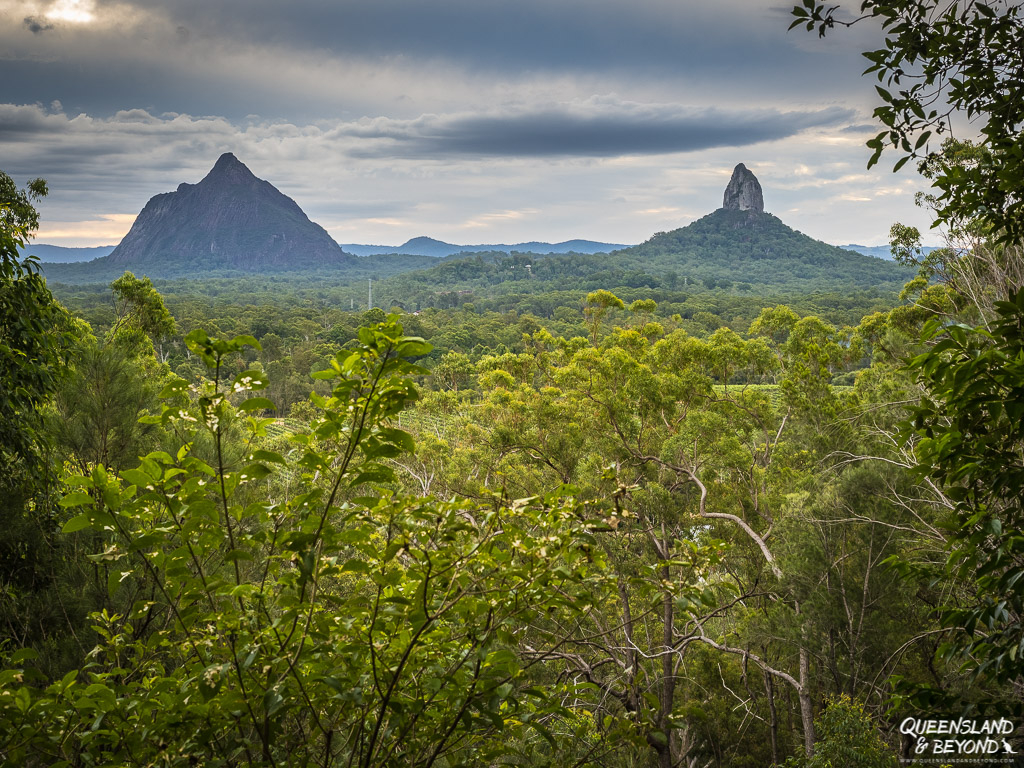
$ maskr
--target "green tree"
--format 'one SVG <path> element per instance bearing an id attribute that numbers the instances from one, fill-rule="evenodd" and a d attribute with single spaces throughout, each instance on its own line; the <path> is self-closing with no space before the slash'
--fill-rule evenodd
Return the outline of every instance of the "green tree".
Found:
<path id="1" fill-rule="evenodd" d="M 32 203 L 47 193 L 43 180 L 31 181 L 26 189 L 19 189 L 11 178 L 0 171 L 0 638 L 22 643 L 36 640 L 57 609 L 53 595 L 43 598 L 52 585 L 56 524 L 53 510 L 55 479 L 50 448 L 43 433 L 41 413 L 61 381 L 67 356 L 69 317 L 50 293 L 35 261 L 19 254 L 38 226 L 38 215 Z"/>
<path id="2" fill-rule="evenodd" d="M 30 183 L 27 189 L 19 190 L 11 178 L 0 171 L 0 385 L 0 446 L 5 462 L 30 459 L 36 452 L 34 428 L 37 424 L 37 410 L 56 386 L 62 360 L 60 330 L 65 315 L 48 290 L 35 262 L 31 258 L 22 259 L 19 250 L 24 247 L 38 226 L 38 215 L 31 203 L 47 193 L 45 182 L 39 179 Z M 12 470 L 8 468 L 0 474 L 9 478 Z"/>
<path id="3" fill-rule="evenodd" d="M 715 383 L 773 360 L 761 339 L 749 341 L 726 329 L 705 342 L 678 331 L 654 342 L 636 329 L 614 329 L 597 348 L 538 333 L 533 337 L 535 373 L 521 375 L 523 354 L 488 360 L 506 378 L 483 392 L 476 430 L 456 424 L 448 433 L 452 465 L 474 469 L 452 480 L 458 493 L 479 494 L 487 482 L 513 488 L 515 493 L 537 493 L 569 481 L 594 498 L 613 496 L 618 503 L 598 541 L 615 576 L 614 590 L 589 616 L 561 629 L 569 636 L 557 654 L 566 676 L 582 677 L 599 691 L 583 706 L 632 735 L 634 750 L 647 749 L 653 764 L 668 766 L 714 754 L 726 737 L 699 715 L 707 701 L 706 687 L 689 684 L 688 673 L 707 664 L 708 652 L 721 654 L 716 663 L 752 665 L 794 691 L 807 712 L 806 726 L 813 744 L 810 669 L 790 649 L 768 656 L 729 628 L 744 622 L 732 618 L 744 601 L 756 603 L 781 577 L 773 544 L 766 539 L 782 511 L 785 472 L 775 477 L 773 460 L 785 423 L 763 391 L 745 391 Z M 768 756 L 765 741 L 743 744 Z"/>
<path id="4" fill-rule="evenodd" d="M 903 437 L 921 474 L 947 505 L 948 559 L 944 577 L 952 589 L 939 608 L 945 626 L 959 634 L 943 648 L 946 656 L 958 659 L 974 676 L 1005 684 L 1020 679 L 1021 619 L 1022 533 L 1020 451 L 1022 319 L 1024 315 L 1021 244 L 1024 233 L 1024 81 L 1020 76 L 1020 51 L 1024 45 L 1024 20 L 1020 3 L 1001 0 L 943 4 L 935 0 L 863 0 L 859 19 L 842 19 L 842 8 L 806 0 L 793 11 L 795 22 L 821 34 L 871 18 L 881 21 L 885 47 L 864 54 L 883 87 L 877 87 L 883 103 L 874 114 L 885 129 L 869 142 L 874 163 L 887 146 L 903 154 L 896 167 L 914 158 L 940 193 L 925 199 L 954 234 L 969 233 L 976 243 L 964 252 L 943 252 L 928 260 L 917 257 L 915 231 L 893 229 L 895 253 L 922 266 L 920 278 L 909 285 L 904 295 L 919 293 L 918 304 L 942 314 L 925 325 L 924 342 L 930 346 L 910 363 L 924 392 Z M 978 127 L 980 142 L 945 142 L 936 149 L 928 141 L 964 117 Z M 941 294 L 926 284 L 931 278 L 942 279 Z"/>
<path id="5" fill-rule="evenodd" d="M 457 391 L 468 384 L 474 372 L 473 364 L 467 355 L 457 352 L 446 352 L 434 367 L 432 373 L 437 387 Z"/>
<path id="6" fill-rule="evenodd" d="M 887 147 L 901 154 L 896 169 L 912 159 L 934 162 L 943 152 L 929 140 L 948 131 L 955 120 L 965 116 L 978 128 L 984 153 L 980 162 L 961 165 L 933 179 L 940 193 L 936 199 L 939 222 L 956 223 L 976 216 L 999 236 L 1018 242 L 1024 233 L 1024 80 L 1020 76 L 1020 50 L 1024 49 L 1024 21 L 1019 3 L 1012 0 L 949 3 L 938 0 L 862 0 L 858 16 L 845 15 L 843 5 L 806 0 L 794 8 L 791 28 L 801 25 L 824 36 L 838 26 L 851 26 L 869 18 L 882 25 L 884 46 L 862 54 L 871 63 L 865 73 L 875 74 L 881 86 L 875 86 L 883 103 L 873 113 L 884 129 L 867 144 L 874 151 L 868 166 L 873 165 Z"/>
<path id="7" fill-rule="evenodd" d="M 844 694 L 830 698 L 816 724 L 820 739 L 817 743 L 815 755 L 809 759 L 796 759 L 785 763 L 790 768 L 872 768 L 894 768 L 898 765 L 897 756 L 881 738 L 875 725 L 863 706 Z"/>
<path id="8" fill-rule="evenodd" d="M 588 294 L 585 301 L 584 314 L 590 326 L 592 343 L 596 344 L 604 318 L 614 309 L 625 309 L 625 303 L 614 294 L 604 289 L 601 289 Z"/>
<path id="9" fill-rule="evenodd" d="M 918 278 L 904 289 L 904 296 L 921 291 L 921 302 L 964 322 L 987 324 L 994 316 L 994 304 L 1024 284 L 1024 255 L 1019 241 L 996 242 L 989 236 L 991 228 L 971 211 L 961 211 L 946 219 L 944 235 L 946 246 L 924 255 L 920 247 L 920 233 L 916 228 L 898 224 L 893 225 L 890 234 L 893 255 L 900 262 L 918 267 Z M 931 181 L 955 177 L 968 170 L 987 163 L 990 154 L 986 148 L 970 141 L 961 141 L 950 138 L 944 141 L 940 152 L 927 158 L 920 166 L 921 173 Z M 933 210 L 942 207 L 934 194 L 917 193 L 917 205 Z"/>
<path id="10" fill-rule="evenodd" d="M 960 641 L 947 648 L 947 653 L 960 657 L 975 675 L 1001 682 L 1018 680 L 1024 672 L 1022 620 L 1024 609 L 1024 470 L 1019 459 L 1024 443 L 1024 291 L 1019 291 L 1008 301 L 996 304 L 997 317 L 990 330 L 930 322 L 927 332 L 936 343 L 911 363 L 927 390 L 914 412 L 913 427 L 907 430 L 919 438 L 915 448 L 921 469 L 937 482 L 954 504 L 947 575 L 970 582 L 977 591 L 977 600 L 962 605 L 946 605 L 942 614 L 945 625 L 961 632 Z"/>
<path id="11" fill-rule="evenodd" d="M 176 330 L 174 319 L 166 308 L 162 298 L 148 277 L 136 278 L 131 272 L 127 272 L 110 284 L 115 310 L 115 320 L 109 332 L 110 338 L 116 338 L 120 334 L 147 337 L 155 344 L 164 339 L 173 336 Z"/>
<path id="12" fill-rule="evenodd" d="M 74 464 L 83 474 L 97 464 L 116 471 L 126 468 L 141 455 L 149 452 L 145 442 L 154 438 L 154 425 L 140 423 L 139 418 L 155 401 L 169 370 L 155 359 L 154 345 L 165 341 L 175 333 L 174 320 L 149 278 L 137 279 L 128 271 L 111 283 L 110 290 L 115 312 L 111 326 L 102 340 L 83 330 L 79 335 L 70 360 L 70 368 L 54 398 L 56 418 L 49 420 L 60 458 Z"/>
<path id="13" fill-rule="evenodd" d="M 271 403 L 254 392 L 267 386 L 259 370 L 229 375 L 231 357 L 257 341 L 245 335 L 226 342 L 193 330 L 186 342 L 209 368 L 210 380 L 195 393 L 184 379 L 170 382 L 163 393 L 168 402 L 158 420 L 207 433 L 215 448 L 209 463 L 194 455 L 191 441 L 172 454 L 155 451 L 118 476 L 97 465 L 89 474 L 71 478 L 64 532 L 91 530 L 104 537 L 111 594 L 137 581 L 145 589 L 124 613 L 98 612 L 92 618 L 101 640 L 88 665 L 42 687 L 31 685 L 30 652 L 14 653 L 12 668 L 0 674 L 0 757 L 14 765 L 125 763 L 143 765 L 410 766 L 489 764 L 510 751 L 544 754 L 560 748 L 551 733 L 556 724 L 570 737 L 563 749 L 585 752 L 594 734 L 559 703 L 575 686 L 537 683 L 530 669 L 557 647 L 557 639 L 529 664 L 517 655 L 521 627 L 542 617 L 584 613 L 592 603 L 593 536 L 590 506 L 562 493 L 514 501 L 496 494 L 475 503 L 403 496 L 388 489 L 396 480 L 388 462 L 412 448 L 412 438 L 390 423 L 417 394 L 412 378 L 427 372 L 409 361 L 430 351 L 422 340 L 403 336 L 395 317 L 359 332 L 359 347 L 341 352 L 315 377 L 332 385 L 330 397 L 313 396 L 321 414 L 310 432 L 294 436 L 298 451 L 290 458 L 259 446 L 269 420 L 255 417 Z M 227 455 L 226 430 L 238 420 L 249 423 L 251 442 L 242 464 L 234 466 Z M 267 500 L 266 487 L 277 471 L 303 481 L 280 501 Z"/>

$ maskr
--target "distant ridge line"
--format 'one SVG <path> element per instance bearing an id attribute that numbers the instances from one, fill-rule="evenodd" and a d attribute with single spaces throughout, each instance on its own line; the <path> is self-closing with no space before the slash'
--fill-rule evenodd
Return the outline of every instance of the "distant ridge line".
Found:
<path id="1" fill-rule="evenodd" d="M 346 252 L 361 256 L 399 254 L 445 257 L 460 253 L 496 252 L 527 252 L 541 254 L 557 253 L 561 254 L 574 252 L 587 254 L 611 252 L 632 246 L 626 244 L 610 243 L 581 239 L 574 239 L 555 243 L 532 241 L 510 244 L 483 244 L 461 245 L 446 242 L 427 237 L 416 237 L 399 246 L 348 243 L 340 244 Z"/>

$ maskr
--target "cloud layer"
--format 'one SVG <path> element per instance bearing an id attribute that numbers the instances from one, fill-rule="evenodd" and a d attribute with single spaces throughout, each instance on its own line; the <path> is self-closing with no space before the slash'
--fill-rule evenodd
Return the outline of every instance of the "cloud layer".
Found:
<path id="1" fill-rule="evenodd" d="M 628 243 L 685 223 L 717 206 L 731 167 L 742 160 L 760 176 L 770 206 L 787 221 L 821 238 L 879 241 L 895 217 L 916 223 L 909 169 L 894 183 L 881 168 L 865 175 L 864 129 L 875 97 L 869 83 L 859 81 L 859 51 L 871 47 L 871 29 L 863 25 L 823 43 L 810 35 L 786 32 L 787 10 L 744 0 L 681 2 L 677 0 L 351 0 L 217 0 L 8 0 L 0 9 L 0 167 L 21 181 L 44 175 L 53 191 L 43 206 L 45 229 L 69 245 L 80 232 L 82 245 L 116 234 L 151 196 L 202 177 L 222 151 L 230 151 L 296 200 L 341 240 L 397 243 L 417 235 L 499 241 L 583 237 Z"/>
<path id="2" fill-rule="evenodd" d="M 412 120 L 376 119 L 340 125 L 329 134 L 334 137 L 357 138 L 368 142 L 352 153 L 362 156 L 442 157 L 452 155 L 511 157 L 606 157 L 691 152 L 720 147 L 737 147 L 790 137 L 806 129 L 841 124 L 854 118 L 854 111 L 835 107 L 809 112 L 783 112 L 767 109 L 742 110 L 685 108 L 674 105 L 625 103 L 610 99 L 592 99 L 585 102 L 479 114 L 431 115 Z"/>
<path id="3" fill-rule="evenodd" d="M 823 46 L 786 32 L 787 18 L 783 10 L 745 0 L 690 3 L 673 0 L 432 0 L 348 0 L 344 2 L 245 0 L 108 1 L 89 4 L 90 23 L 70 22 L 57 1 L 11 0 L 0 10 L 0 50 L 8 73 L 0 100 L 17 103 L 61 101 L 70 109 L 106 116 L 125 108 L 221 115 L 237 120 L 254 113 L 275 120 L 391 116 L 409 119 L 425 113 L 477 109 L 483 103 L 531 103 L 540 98 L 564 101 L 610 92 L 626 93 L 634 100 L 777 108 L 779 92 L 788 88 L 806 102 L 827 98 L 857 79 L 859 40 L 848 34 Z"/>

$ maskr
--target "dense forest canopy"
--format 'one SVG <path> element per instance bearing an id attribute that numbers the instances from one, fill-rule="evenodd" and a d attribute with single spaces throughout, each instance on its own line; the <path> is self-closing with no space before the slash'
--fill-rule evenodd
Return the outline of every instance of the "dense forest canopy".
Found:
<path id="1" fill-rule="evenodd" d="M 343 281 L 320 274 L 159 279 L 118 272 L 91 286 L 45 279 L 21 250 L 37 226 L 42 181 L 21 189 L 0 172 L 0 759 L 6 765 L 470 766 L 891 766 L 940 754 L 921 721 L 959 718 L 991 729 L 957 754 L 995 764 L 1020 751 L 1024 488 L 1024 272 L 1020 241 L 1020 116 L 1003 102 L 1020 83 L 1005 75 L 1005 45 L 1022 31 L 1016 4 L 996 2 L 941 6 L 927 0 L 866 0 L 860 12 L 881 22 L 886 48 L 866 54 L 887 89 L 876 117 L 887 130 L 871 145 L 916 160 L 936 188 L 922 198 L 945 222 L 950 247 L 922 255 L 912 228 L 894 227 L 895 265 L 824 250 L 766 213 L 726 210 L 612 255 L 477 254 L 447 258 L 422 271 L 372 272 Z M 927 142 L 946 117 L 926 104 L 937 87 L 951 106 L 985 118 L 980 142 Z M 828 35 L 854 20 L 808 0 L 794 10 L 796 23 Z M 902 85 L 905 65 L 921 67 L 924 87 Z M 374 279 L 375 307 L 364 305 L 363 279 Z"/>

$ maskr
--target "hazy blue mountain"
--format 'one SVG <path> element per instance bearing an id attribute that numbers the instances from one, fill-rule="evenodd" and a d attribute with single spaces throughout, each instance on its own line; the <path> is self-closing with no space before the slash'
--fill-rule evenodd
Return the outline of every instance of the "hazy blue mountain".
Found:
<path id="1" fill-rule="evenodd" d="M 427 237 L 416 237 L 399 246 L 392 246 L 357 244 L 342 244 L 342 248 L 347 252 L 362 256 L 386 254 L 400 254 L 421 255 L 441 258 L 461 253 L 506 252 L 526 252 L 540 254 L 563 254 L 572 252 L 589 254 L 610 251 L 628 247 L 627 245 L 577 239 L 556 243 L 533 241 L 514 244 L 491 244 L 461 245 L 453 244 Z"/>
<path id="2" fill-rule="evenodd" d="M 866 255 L 887 260 L 893 260 L 890 246 L 865 246 L 856 244 L 840 245 L 841 248 Z M 921 250 L 925 255 L 937 249 L 936 247 L 924 246 Z"/>
<path id="3" fill-rule="evenodd" d="M 88 261 L 105 256 L 112 252 L 116 246 L 112 245 L 89 247 L 67 247 L 41 243 L 28 245 L 22 252 L 26 255 L 34 256 L 42 263 L 71 263 Z"/>
<path id="4" fill-rule="evenodd" d="M 501 252 L 529 252 L 540 254 L 577 252 L 589 254 L 610 251 L 628 247 L 627 245 L 576 239 L 553 244 L 535 241 L 506 245 L 457 245 L 425 237 L 416 237 L 399 246 L 390 246 L 355 244 L 341 244 L 342 249 L 346 252 L 360 257 L 382 255 L 411 255 L 441 258 L 460 253 Z M 107 255 L 116 249 L 115 245 L 88 247 L 68 247 L 39 243 L 30 245 L 24 252 L 35 256 L 43 263 L 70 263 L 85 262 Z"/>

